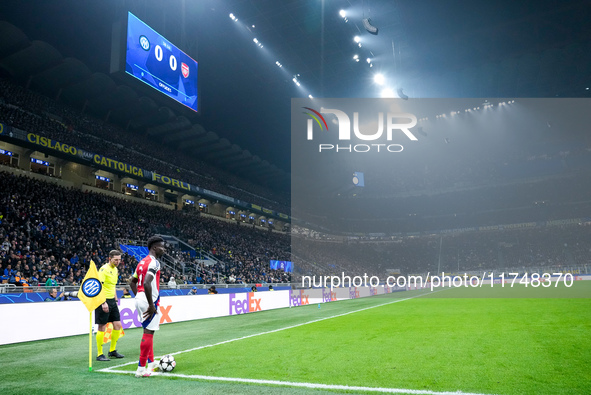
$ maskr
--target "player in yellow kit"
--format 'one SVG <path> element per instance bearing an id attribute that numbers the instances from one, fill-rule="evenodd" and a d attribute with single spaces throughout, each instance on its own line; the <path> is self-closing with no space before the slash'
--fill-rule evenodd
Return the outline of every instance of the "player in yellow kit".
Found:
<path id="1" fill-rule="evenodd" d="M 99 280 L 102 282 L 106 298 L 105 302 L 95 310 L 96 323 L 98 324 L 98 331 L 96 336 L 97 344 L 97 361 L 109 361 L 110 359 L 106 357 L 103 352 L 103 345 L 104 333 L 108 322 L 113 322 L 113 328 L 110 349 L 108 356 L 114 358 L 124 358 L 124 355 L 118 353 L 116 349 L 117 341 L 119 339 L 122 328 L 120 318 L 120 314 L 117 303 L 116 286 L 118 279 L 118 266 L 121 261 L 121 252 L 118 250 L 112 250 L 109 254 L 109 262 L 102 266 L 99 271 Z"/>

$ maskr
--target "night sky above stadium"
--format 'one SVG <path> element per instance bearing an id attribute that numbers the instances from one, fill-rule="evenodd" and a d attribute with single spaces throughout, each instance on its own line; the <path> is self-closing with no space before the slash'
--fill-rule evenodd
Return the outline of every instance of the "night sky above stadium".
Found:
<path id="1" fill-rule="evenodd" d="M 554 82 L 539 89 L 540 82 L 519 86 L 503 80 L 492 89 L 477 83 L 480 79 L 473 71 L 512 67 L 512 61 L 532 57 L 531 63 L 544 67 L 544 53 L 590 40 L 591 30 L 588 20 L 591 2 L 587 1 L 420 1 L 416 2 L 315 0 L 270 1 L 266 0 L 142 1 L 105 1 L 97 2 L 59 0 L 55 1 L 4 1 L 0 6 L 0 18 L 18 27 L 32 40 L 42 40 L 57 48 L 63 56 L 79 59 L 93 72 L 109 73 L 112 23 L 131 11 L 199 62 L 200 74 L 201 115 L 191 120 L 287 171 L 290 167 L 290 100 L 295 97 L 380 97 L 385 88 L 395 92 L 399 89 L 411 97 L 589 97 L 589 92 L 584 84 Z M 367 16 L 379 30 L 377 37 L 366 32 L 362 22 Z M 474 83 L 455 84 L 445 83 L 451 76 L 461 80 L 465 72 Z M 381 73 L 385 78 L 384 86 L 374 83 L 375 73 Z M 346 11 L 347 21 L 339 14 L 340 9 Z M 356 35 L 360 37 L 361 48 L 353 39 Z M 228 16 L 232 13 L 237 21 Z"/>

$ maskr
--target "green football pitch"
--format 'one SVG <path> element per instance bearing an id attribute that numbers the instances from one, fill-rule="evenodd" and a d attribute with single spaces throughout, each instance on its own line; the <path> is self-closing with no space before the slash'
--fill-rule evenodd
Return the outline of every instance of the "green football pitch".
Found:
<path id="1" fill-rule="evenodd" d="M 125 359 L 101 363 L 93 361 L 93 372 L 88 372 L 88 335 L 0 346 L 0 386 L 5 394 L 159 393 L 300 394 L 353 393 L 389 393 L 428 394 L 456 393 L 493 394 L 590 394 L 591 388 L 591 281 L 576 282 L 571 289 L 526 289 L 520 285 L 513 288 L 453 289 L 433 293 L 426 291 L 410 291 L 372 297 L 226 317 L 163 325 L 154 338 L 155 355 L 174 354 L 178 365 L 172 373 L 160 373 L 148 378 L 134 378 L 142 330 L 130 329 L 119 343 L 118 351 L 126 355 Z"/>

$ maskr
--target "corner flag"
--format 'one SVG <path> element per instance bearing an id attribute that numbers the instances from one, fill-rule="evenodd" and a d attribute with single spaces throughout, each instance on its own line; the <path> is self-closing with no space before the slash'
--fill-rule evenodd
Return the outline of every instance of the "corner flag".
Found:
<path id="1" fill-rule="evenodd" d="M 104 295 L 102 284 L 99 279 L 98 272 L 95 263 L 91 260 L 89 268 L 83 281 L 78 293 L 78 297 L 85 305 L 87 309 L 91 312 L 105 302 L 106 298 Z"/>

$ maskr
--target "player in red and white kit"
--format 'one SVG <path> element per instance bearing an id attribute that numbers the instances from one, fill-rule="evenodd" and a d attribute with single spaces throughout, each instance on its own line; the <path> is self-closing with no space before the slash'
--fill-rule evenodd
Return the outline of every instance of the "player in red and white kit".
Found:
<path id="1" fill-rule="evenodd" d="M 138 264 L 130 282 L 130 286 L 135 295 L 135 302 L 144 330 L 144 332 L 140 346 L 140 355 L 136 377 L 145 377 L 150 376 L 153 370 L 157 368 L 158 364 L 154 359 L 153 344 L 153 337 L 154 331 L 158 330 L 161 316 L 159 308 L 159 301 L 160 264 L 158 260 L 165 252 L 164 240 L 159 236 L 152 236 L 147 243 L 149 254 Z"/>

